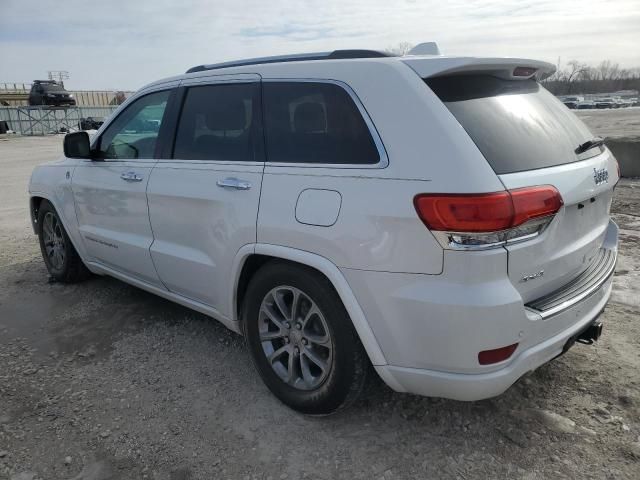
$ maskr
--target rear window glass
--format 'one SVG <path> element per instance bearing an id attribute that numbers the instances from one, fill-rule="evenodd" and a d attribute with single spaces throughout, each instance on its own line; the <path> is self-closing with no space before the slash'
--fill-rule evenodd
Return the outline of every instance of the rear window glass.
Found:
<path id="1" fill-rule="evenodd" d="M 267 158 L 269 162 L 285 162 L 327 164 L 376 164 L 379 160 L 379 155 L 369 130 L 356 105 L 348 93 L 338 85 L 326 83 L 302 82 L 264 82 L 263 87 Z"/>
<path id="2" fill-rule="evenodd" d="M 580 145 L 593 137 L 584 124 L 561 102 L 534 80 L 506 80 L 488 75 L 461 75 L 429 78 L 425 82 L 443 102 L 467 132 L 497 174 L 503 174 L 549 167 L 574 162 L 600 153 L 600 149 L 595 148 L 578 157 L 574 150 Z"/>

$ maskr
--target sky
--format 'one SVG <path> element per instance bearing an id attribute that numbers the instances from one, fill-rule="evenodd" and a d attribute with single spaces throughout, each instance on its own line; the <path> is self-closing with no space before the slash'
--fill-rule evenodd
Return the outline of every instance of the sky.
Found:
<path id="1" fill-rule="evenodd" d="M 445 55 L 510 56 L 566 63 L 574 58 L 593 65 L 607 59 L 629 68 L 640 67 L 640 0 L 395 0 L 325 0 L 319 1 L 245 0 L 103 0 L 99 2 L 82 0 L 0 0 L 0 82 L 29 82 L 46 77 L 49 70 L 67 70 L 71 77 L 64 83 L 68 89 L 92 89 L 135 90 L 154 80 L 182 73 L 194 65 L 254 57 L 350 48 L 383 49 L 407 42 L 414 44 L 435 40 Z"/>

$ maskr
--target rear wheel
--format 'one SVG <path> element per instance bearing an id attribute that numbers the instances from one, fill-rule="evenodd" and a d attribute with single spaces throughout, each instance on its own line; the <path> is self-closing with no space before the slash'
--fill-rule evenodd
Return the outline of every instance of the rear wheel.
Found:
<path id="1" fill-rule="evenodd" d="M 89 273 L 71 242 L 57 213 L 49 201 L 43 200 L 38 212 L 38 233 L 41 252 L 49 274 L 57 281 L 67 283 L 72 283 L 80 281 L 88 277 Z"/>
<path id="2" fill-rule="evenodd" d="M 329 414 L 352 403 L 361 391 L 365 383 L 368 366 L 366 355 L 346 311 L 334 289 L 327 279 L 315 271 L 302 266 L 280 262 L 273 262 L 266 265 L 254 275 L 246 291 L 243 313 L 243 325 L 247 344 L 257 369 L 268 388 L 284 403 L 294 409 L 306 414 Z"/>

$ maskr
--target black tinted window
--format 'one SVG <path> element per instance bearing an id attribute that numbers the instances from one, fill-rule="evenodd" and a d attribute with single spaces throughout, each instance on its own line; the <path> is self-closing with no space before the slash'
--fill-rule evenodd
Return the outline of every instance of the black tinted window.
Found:
<path id="1" fill-rule="evenodd" d="M 181 159 L 243 161 L 255 161 L 253 145 L 254 132 L 259 116 L 257 112 L 259 84 L 222 84 L 188 88 L 178 126 L 174 151 L 174 158 Z"/>
<path id="2" fill-rule="evenodd" d="M 496 173 L 503 174 L 554 166 L 574 162 L 587 157 L 575 155 L 575 148 L 593 137 L 581 121 L 555 97 L 533 80 L 506 80 L 487 75 L 460 75 L 429 78 L 425 81 L 452 113 L 470 136 Z M 598 148 L 588 151 L 588 155 L 595 155 L 601 152 Z"/>
<path id="3" fill-rule="evenodd" d="M 369 130 L 356 105 L 347 92 L 338 85 L 325 83 L 299 82 L 265 82 L 263 86 L 265 115 L 265 128 L 267 144 L 267 161 L 273 162 L 319 163 L 336 164 L 376 164 L 379 160 L 379 155 Z"/>

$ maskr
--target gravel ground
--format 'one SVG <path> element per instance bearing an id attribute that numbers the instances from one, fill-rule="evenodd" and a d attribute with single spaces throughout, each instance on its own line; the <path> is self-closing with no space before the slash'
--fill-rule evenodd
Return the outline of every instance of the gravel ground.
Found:
<path id="1" fill-rule="evenodd" d="M 141 479 L 288 479 L 499 478 L 532 479 L 563 478 L 640 479 L 640 327 L 640 181 L 624 180 L 617 188 L 613 215 L 621 227 L 621 250 L 612 299 L 604 314 L 605 335 L 596 346 L 576 346 L 562 357 L 528 375 L 500 397 L 482 402 L 466 403 L 394 393 L 378 381 L 373 381 L 362 399 L 346 412 L 326 418 L 308 418 L 285 408 L 267 391 L 254 371 L 241 338 L 210 319 L 112 279 L 97 277 L 73 286 L 49 283 L 28 218 L 26 186 L 31 168 L 60 151 L 61 137 L 0 139 L 0 387 L 0 477 L 14 480 L 59 479 L 90 480 Z"/>

